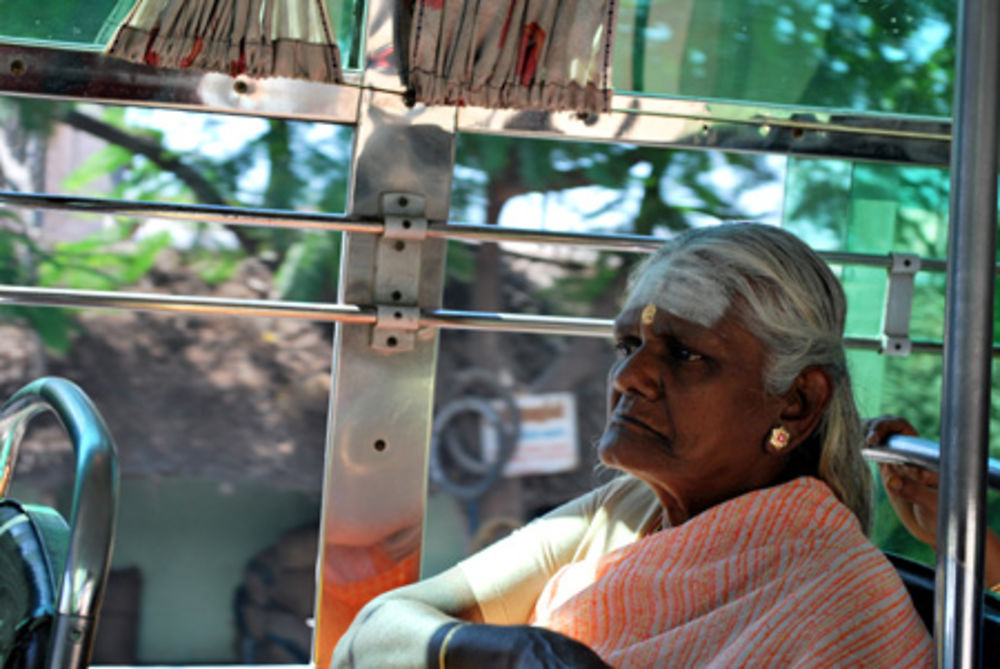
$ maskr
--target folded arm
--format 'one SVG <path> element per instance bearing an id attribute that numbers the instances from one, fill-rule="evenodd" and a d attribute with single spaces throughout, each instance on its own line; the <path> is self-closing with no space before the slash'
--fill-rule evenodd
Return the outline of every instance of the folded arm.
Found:
<path id="1" fill-rule="evenodd" d="M 332 667 L 395 666 L 424 666 L 432 638 L 439 629 L 457 621 L 479 622 L 481 614 L 473 593 L 461 571 L 456 567 L 430 579 L 397 589 L 379 596 L 364 606 L 338 644 L 333 655 Z"/>
<path id="2" fill-rule="evenodd" d="M 584 645 L 549 630 L 526 625 L 532 606 L 550 576 L 573 556 L 601 500 L 597 491 L 572 501 L 438 576 L 382 594 L 364 606 L 339 642 L 333 654 L 332 667 L 439 666 L 442 642 L 447 641 L 445 651 L 448 669 L 465 666 L 536 666 L 605 666 L 598 656 Z M 463 626 L 453 630 L 457 622 Z"/>

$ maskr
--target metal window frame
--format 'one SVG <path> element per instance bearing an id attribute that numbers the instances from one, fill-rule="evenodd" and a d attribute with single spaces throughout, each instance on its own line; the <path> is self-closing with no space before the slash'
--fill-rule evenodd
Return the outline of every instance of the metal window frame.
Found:
<path id="1" fill-rule="evenodd" d="M 613 142 L 643 145 L 834 158 L 944 167 L 948 165 L 951 125 L 947 119 L 910 115 L 890 115 L 715 100 L 704 101 L 635 94 L 615 94 L 608 114 L 583 118 L 571 112 L 492 110 L 469 107 L 456 109 L 456 131 L 547 139 Z M 366 75 L 379 78 L 362 83 L 361 73 L 345 73 L 345 85 L 335 86 L 287 80 L 261 80 L 187 71 L 167 71 L 120 61 L 104 54 L 22 44 L 0 43 L 0 90 L 3 94 L 121 105 L 146 106 L 204 112 L 249 115 L 353 125 L 358 123 L 358 103 L 363 89 L 376 89 L 403 96 L 397 77 L 383 72 Z M 379 2 L 371 1 L 369 7 L 377 9 Z"/>

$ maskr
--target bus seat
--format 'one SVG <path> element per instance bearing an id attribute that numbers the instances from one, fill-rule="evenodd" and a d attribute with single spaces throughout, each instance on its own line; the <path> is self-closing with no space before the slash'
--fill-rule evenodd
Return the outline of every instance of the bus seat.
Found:
<path id="1" fill-rule="evenodd" d="M 0 666 L 12 669 L 44 668 L 58 590 L 56 575 L 62 572 L 68 546 L 69 526 L 58 512 L 50 508 L 21 504 L 13 500 L 0 500 Z"/>
<path id="2" fill-rule="evenodd" d="M 932 567 L 898 555 L 886 553 L 887 557 L 893 565 L 907 589 L 917 611 L 928 630 L 934 631 L 934 597 L 935 571 Z M 986 594 L 983 612 L 982 647 L 981 666 L 1000 667 L 1000 599 Z"/>
<path id="3" fill-rule="evenodd" d="M 0 665 L 7 669 L 31 669 L 52 666 L 76 669 L 88 667 L 112 552 L 118 507 L 119 483 L 116 447 L 97 409 L 78 386 L 65 379 L 46 377 L 27 384 L 0 407 Z M 76 458 L 76 476 L 69 524 L 53 509 L 22 504 L 7 497 L 21 439 L 31 418 L 47 411 L 54 413 L 70 437 Z"/>

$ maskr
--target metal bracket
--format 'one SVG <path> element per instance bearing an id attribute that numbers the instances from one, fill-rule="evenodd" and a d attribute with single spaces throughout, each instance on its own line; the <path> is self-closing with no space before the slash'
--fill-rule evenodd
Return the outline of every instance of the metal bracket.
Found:
<path id="1" fill-rule="evenodd" d="M 377 319 L 374 326 L 372 344 L 374 349 L 390 351 L 412 350 L 415 339 L 415 334 L 419 326 L 420 307 L 412 306 L 392 306 L 378 305 L 377 310 Z"/>
<path id="2" fill-rule="evenodd" d="M 377 308 L 377 320 L 372 333 L 372 348 L 384 352 L 400 352 L 413 350 L 416 331 L 419 326 L 419 313 L 418 300 L 421 271 L 422 243 L 427 238 L 427 220 L 425 216 L 425 197 L 408 193 L 388 193 L 381 196 L 381 206 L 385 228 L 377 244 L 374 287 L 374 297 Z"/>
<path id="3" fill-rule="evenodd" d="M 914 254 L 890 253 L 892 264 L 889 271 L 888 285 L 882 322 L 882 351 L 885 355 L 896 356 L 908 356 L 911 351 L 911 343 L 909 331 L 914 290 L 915 276 L 921 265 L 920 257 Z"/>

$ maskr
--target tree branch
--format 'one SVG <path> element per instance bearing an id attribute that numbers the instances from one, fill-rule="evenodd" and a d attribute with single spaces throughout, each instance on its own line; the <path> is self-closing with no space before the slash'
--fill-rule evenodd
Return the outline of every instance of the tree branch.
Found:
<path id="1" fill-rule="evenodd" d="M 174 175 L 192 191 L 199 202 L 204 204 L 223 205 L 231 204 L 215 184 L 203 176 L 201 172 L 168 151 L 158 142 L 127 132 L 101 120 L 71 109 L 60 117 L 61 121 L 75 129 L 90 134 L 107 142 L 121 147 L 135 154 L 143 156 L 161 169 Z M 228 228 L 236 237 L 243 248 L 250 254 L 256 254 L 261 243 L 244 229 L 238 226 L 232 226 Z"/>
<path id="2" fill-rule="evenodd" d="M 61 117 L 62 121 L 70 126 L 145 157 L 160 168 L 173 174 L 192 190 L 199 201 L 205 204 L 225 205 L 229 204 L 216 186 L 208 180 L 197 170 L 166 150 L 157 142 L 129 133 L 98 119 L 71 109 Z"/>

